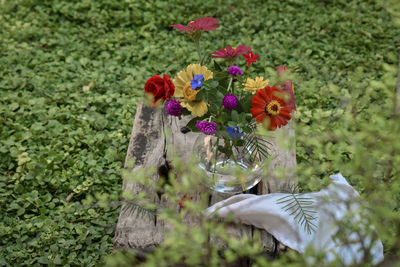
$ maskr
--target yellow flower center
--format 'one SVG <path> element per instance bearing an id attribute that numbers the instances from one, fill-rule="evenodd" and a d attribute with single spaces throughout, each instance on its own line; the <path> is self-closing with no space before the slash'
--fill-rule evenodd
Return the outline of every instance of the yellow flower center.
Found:
<path id="1" fill-rule="evenodd" d="M 280 103 L 276 100 L 273 100 L 267 104 L 265 108 L 266 113 L 274 116 L 279 114 L 280 112 L 281 107 Z"/>
<path id="2" fill-rule="evenodd" d="M 195 101 L 197 93 L 201 90 L 194 90 L 190 85 L 190 80 L 189 83 L 188 81 L 183 89 L 183 94 L 184 98 L 188 101 Z"/>

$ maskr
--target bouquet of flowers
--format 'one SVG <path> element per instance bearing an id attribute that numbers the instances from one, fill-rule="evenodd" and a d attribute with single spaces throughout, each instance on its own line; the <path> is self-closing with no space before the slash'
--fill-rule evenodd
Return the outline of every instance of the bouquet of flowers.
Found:
<path id="1" fill-rule="evenodd" d="M 291 113 L 296 107 L 292 81 L 286 79 L 288 70 L 285 66 L 277 66 L 277 72 L 280 79 L 279 84 L 271 85 L 265 77 L 252 75 L 252 64 L 257 62 L 259 56 L 249 47 L 241 44 L 236 47 L 227 46 L 212 53 L 203 55 L 200 46 L 200 39 L 204 32 L 217 30 L 219 20 L 211 17 L 206 17 L 190 22 L 187 26 L 181 25 L 170 25 L 175 29 L 185 32 L 194 42 L 199 58 L 199 63 L 190 64 L 176 75 L 172 81 L 168 75 L 164 74 L 162 78 L 156 74 L 148 80 L 145 85 L 146 95 L 153 107 L 164 104 L 166 113 L 172 116 L 192 116 L 186 127 L 194 132 L 202 132 L 195 150 L 200 158 L 200 167 L 213 177 L 219 173 L 218 180 L 219 184 L 213 188 L 223 192 L 235 192 L 239 189 L 226 185 L 232 182 L 232 176 L 225 177 L 234 165 L 250 170 L 254 173 L 260 168 L 260 164 L 268 155 L 268 142 L 256 134 L 257 124 L 271 131 L 286 125 L 291 118 Z M 240 192 L 253 186 L 261 179 L 258 174 L 256 178 L 248 178 L 252 181 L 246 181 L 244 186 L 240 186 Z"/>

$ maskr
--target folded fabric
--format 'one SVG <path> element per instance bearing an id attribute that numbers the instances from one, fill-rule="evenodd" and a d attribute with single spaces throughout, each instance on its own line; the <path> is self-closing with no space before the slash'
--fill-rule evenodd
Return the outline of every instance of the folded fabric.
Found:
<path id="1" fill-rule="evenodd" d="M 217 203 L 205 210 L 205 216 L 218 216 L 224 218 L 231 216 L 243 223 L 248 224 L 267 231 L 284 245 L 303 254 L 308 246 L 312 246 L 316 252 L 325 252 L 325 262 L 330 262 L 338 258 L 346 265 L 358 264 L 363 261 L 365 248 L 369 248 L 370 259 L 373 264 L 377 264 L 383 260 L 383 246 L 380 240 L 373 239 L 371 235 L 364 234 L 360 237 L 360 233 L 352 232 L 346 233 L 346 241 L 340 240 L 334 237 L 340 229 L 340 221 L 344 219 L 346 215 L 351 214 L 351 224 L 365 225 L 362 216 L 360 206 L 356 199 L 360 195 L 340 173 L 330 176 L 332 183 L 326 188 L 318 192 L 310 193 L 295 194 L 296 197 L 309 200 L 308 210 L 313 213 L 315 227 L 314 231 L 308 231 L 292 213 L 293 211 L 284 208 L 285 205 L 281 203 L 283 199 L 288 199 L 291 194 L 277 193 L 262 195 L 242 194 L 236 195 Z"/>

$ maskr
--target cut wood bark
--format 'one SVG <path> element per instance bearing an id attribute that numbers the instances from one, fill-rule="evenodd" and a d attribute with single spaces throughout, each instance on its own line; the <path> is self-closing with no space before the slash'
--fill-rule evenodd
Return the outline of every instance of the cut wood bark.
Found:
<path id="1" fill-rule="evenodd" d="M 124 167 L 128 168 L 128 162 L 134 160 L 134 167 L 130 171 L 134 173 L 144 169 L 157 167 L 158 171 L 151 175 L 150 179 L 157 183 L 164 170 L 168 172 L 168 165 L 173 155 L 177 155 L 183 159 L 190 159 L 192 150 L 197 134 L 192 132 L 182 133 L 180 129 L 188 123 L 188 118 L 180 120 L 174 117 L 166 115 L 163 110 L 147 107 L 140 103 L 137 108 L 134 124 Z M 114 247 L 120 249 L 132 249 L 142 255 L 160 244 L 163 240 L 165 232 L 172 229 L 171 225 L 164 221 L 157 218 L 157 215 L 137 216 L 137 210 L 133 212 L 129 209 L 129 203 L 123 203 L 116 229 L 114 241 Z M 283 147 L 278 144 L 280 140 L 279 135 L 287 140 L 294 137 L 294 132 L 291 121 L 287 126 L 272 133 L 275 137 L 268 140 L 273 144 L 270 148 L 270 153 L 273 159 L 269 167 L 269 175 L 258 184 L 250 193 L 263 194 L 274 192 L 285 192 L 292 191 L 296 181 L 295 176 L 296 160 L 295 149 L 287 144 Z M 246 237 L 251 239 L 255 231 L 259 231 L 266 253 L 273 257 L 282 249 L 273 237 L 264 231 L 247 225 L 230 223 L 226 228 L 229 235 L 239 238 Z M 144 191 L 149 196 L 159 196 L 154 198 L 154 203 L 163 207 L 169 206 L 179 212 L 179 203 L 170 203 L 161 195 L 154 192 L 154 188 L 144 186 L 126 179 L 123 184 L 123 191 L 134 195 Z M 210 196 L 209 205 L 230 197 L 231 195 L 214 192 L 203 186 L 192 196 L 194 202 L 199 202 L 202 193 L 209 192 Z M 197 219 L 188 215 L 184 220 L 185 224 L 193 227 L 198 224 Z M 224 247 L 223 241 L 211 236 L 209 242 Z M 166 135 L 164 129 L 169 129 Z M 285 170 L 280 173 L 278 169 Z"/>

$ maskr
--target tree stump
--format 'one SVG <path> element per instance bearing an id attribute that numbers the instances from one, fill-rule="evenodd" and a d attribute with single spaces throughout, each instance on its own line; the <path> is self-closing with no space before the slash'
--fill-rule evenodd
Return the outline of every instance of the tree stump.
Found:
<path id="1" fill-rule="evenodd" d="M 168 161 L 173 153 L 185 159 L 190 158 L 193 145 L 197 135 L 191 132 L 182 133 L 181 128 L 186 125 L 188 119 L 179 120 L 178 118 L 166 115 L 163 109 L 154 109 L 139 103 L 137 109 L 126 159 L 125 166 L 127 168 L 127 162 L 133 158 L 136 166 L 130 171 L 134 173 L 141 169 L 157 166 L 160 171 L 153 174 L 151 178 L 154 182 L 158 182 L 163 167 L 168 166 Z M 146 216 L 137 216 L 136 212 L 130 212 L 127 207 L 127 203 L 123 203 L 115 232 L 114 245 L 116 249 L 133 249 L 139 257 L 150 251 L 163 241 L 164 233 L 172 228 L 163 221 Z M 269 177 L 263 180 L 255 187 L 251 189 L 251 193 L 264 194 L 275 192 L 290 192 L 296 183 L 295 171 L 297 163 L 296 159 L 295 148 L 287 149 L 283 148 L 277 144 L 277 137 L 269 140 L 272 145 L 269 151 L 273 159 L 269 167 Z M 283 246 L 264 230 L 254 228 L 248 225 L 231 223 L 227 228 L 227 232 L 232 236 L 239 238 L 246 236 L 251 239 L 255 231 L 259 231 L 265 252 L 272 258 L 278 255 Z M 123 184 L 123 190 L 135 195 L 141 192 L 145 192 L 150 195 L 155 194 L 150 189 L 126 179 Z M 288 125 L 272 133 L 276 136 L 295 137 L 291 120 Z M 213 192 L 211 192 L 209 206 L 232 195 Z M 159 201 L 158 205 L 171 207 L 179 211 L 178 203 L 168 203 L 162 197 L 154 201 Z M 197 222 L 189 217 L 183 223 L 194 227 Z M 192 201 L 199 203 L 201 192 L 197 192 Z M 275 177 L 279 168 L 283 170 L 283 177 Z M 212 237 L 209 242 L 214 243 L 220 241 Z M 163 134 L 164 129 L 170 129 L 168 135 Z M 169 151 L 172 147 L 174 151 Z"/>

